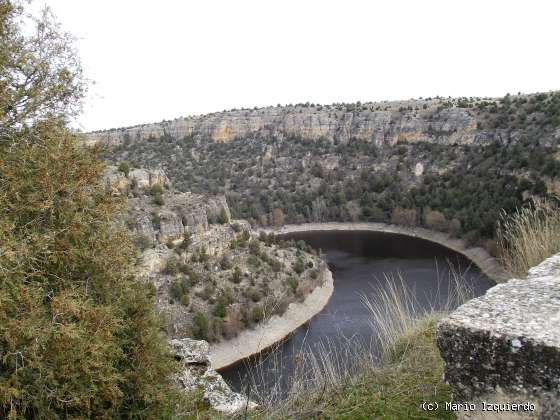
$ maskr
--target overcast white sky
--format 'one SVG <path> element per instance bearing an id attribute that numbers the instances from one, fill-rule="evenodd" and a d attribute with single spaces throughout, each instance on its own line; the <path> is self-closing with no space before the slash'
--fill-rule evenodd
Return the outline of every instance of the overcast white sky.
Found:
<path id="1" fill-rule="evenodd" d="M 79 37 L 78 45 L 87 75 L 96 82 L 80 122 L 84 131 L 118 127 L 234 108 L 306 102 L 321 103 L 367 101 L 434 96 L 499 96 L 509 93 L 560 90 L 560 56 L 558 52 L 560 1 L 509 1 L 389 0 L 381 1 L 203 0 L 195 1 L 35 0 L 35 6 L 49 5 L 67 30 Z"/>

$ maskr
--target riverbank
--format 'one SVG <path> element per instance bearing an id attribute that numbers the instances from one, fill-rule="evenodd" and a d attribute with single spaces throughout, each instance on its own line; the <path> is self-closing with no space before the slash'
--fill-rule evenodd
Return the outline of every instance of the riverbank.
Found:
<path id="1" fill-rule="evenodd" d="M 322 284 L 314 289 L 302 302 L 294 302 L 289 305 L 285 313 L 281 316 L 275 315 L 263 323 L 259 324 L 254 329 L 242 331 L 237 337 L 211 345 L 209 356 L 212 368 L 216 370 L 222 369 L 265 350 L 282 341 L 300 327 L 310 320 L 326 306 L 334 290 L 334 283 L 332 274 L 326 265 L 321 270 Z"/>
<path id="2" fill-rule="evenodd" d="M 263 351 L 282 341 L 298 328 L 310 320 L 323 309 L 328 302 L 334 290 L 332 273 L 326 267 L 322 273 L 324 280 L 322 286 L 316 287 L 304 301 L 291 303 L 283 316 L 275 315 L 254 329 L 241 332 L 236 338 L 211 345 L 210 352 L 210 359 L 214 370 L 222 369 Z M 462 239 L 452 238 L 447 234 L 422 228 L 410 228 L 380 223 L 357 223 L 329 222 L 327 223 L 311 223 L 296 225 L 286 225 L 278 229 L 261 229 L 267 233 L 284 234 L 299 232 L 324 231 L 366 231 L 390 233 L 418 238 L 439 244 L 459 253 L 466 257 L 491 279 L 499 283 L 508 278 L 496 258 L 492 257 L 487 251 L 479 247 L 469 247 Z"/>
<path id="3" fill-rule="evenodd" d="M 278 229 L 261 229 L 267 233 L 284 234 L 299 232 L 322 231 L 363 231 L 384 232 L 414 237 L 437 243 L 457 252 L 463 255 L 471 261 L 485 274 L 490 278 L 498 283 L 505 281 L 509 278 L 502 268 L 497 259 L 491 256 L 485 249 L 478 247 L 469 247 L 464 240 L 450 237 L 448 234 L 419 227 L 406 227 L 381 223 L 370 223 L 364 222 L 360 223 L 342 222 L 328 222 L 324 223 L 308 223 L 296 225 L 286 225 Z"/>

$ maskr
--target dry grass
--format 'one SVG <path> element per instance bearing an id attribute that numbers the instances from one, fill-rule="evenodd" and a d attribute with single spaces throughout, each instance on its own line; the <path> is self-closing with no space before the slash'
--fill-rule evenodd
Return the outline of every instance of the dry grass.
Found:
<path id="1" fill-rule="evenodd" d="M 548 257 L 560 251 L 560 209 L 557 202 L 545 201 L 534 201 L 533 206 L 529 208 L 524 208 L 511 215 L 503 214 L 497 230 L 501 261 L 504 267 L 512 276 L 525 277 L 529 268 L 533 267 Z"/>
<path id="2" fill-rule="evenodd" d="M 348 336 L 343 346 L 326 339 L 312 351 L 305 344 L 296 356 L 295 370 L 289 378 L 283 376 L 283 356 L 279 350 L 260 357 L 271 361 L 278 375 L 276 385 L 266 390 L 260 385 L 267 379 L 260 363 L 250 372 L 247 389 L 251 390 L 251 398 L 258 400 L 262 408 L 251 414 L 251 418 L 367 418 L 374 414 L 376 418 L 403 418 L 415 415 L 425 418 L 426 414 L 421 409 L 421 401 L 445 401 L 450 399 L 450 388 L 441 381 L 444 365 L 435 344 L 435 333 L 437 322 L 442 315 L 471 297 L 471 292 L 465 287 L 460 274 L 452 270 L 449 289 L 445 290 L 447 298 L 444 304 L 421 310 L 413 292 L 407 288 L 401 276 L 386 277 L 384 287 L 373 296 L 363 296 L 362 300 L 371 313 L 372 340 L 367 343 Z M 437 297 L 443 290 L 438 286 L 433 302 L 441 301 Z M 433 416 L 445 418 L 446 413 L 434 412 Z M 282 386 L 281 381 L 287 381 L 287 386 Z"/>

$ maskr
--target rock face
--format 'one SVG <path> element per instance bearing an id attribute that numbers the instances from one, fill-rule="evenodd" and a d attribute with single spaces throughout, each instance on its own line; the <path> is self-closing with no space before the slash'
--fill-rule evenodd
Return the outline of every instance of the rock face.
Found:
<path id="1" fill-rule="evenodd" d="M 218 142 L 228 142 L 238 137 L 250 137 L 256 134 L 280 138 L 292 136 L 300 136 L 305 139 L 316 139 L 323 138 L 333 142 L 346 143 L 352 138 L 383 144 L 395 144 L 403 141 L 412 142 L 420 142 L 424 141 L 448 144 L 457 144 L 488 143 L 494 141 L 506 141 L 512 134 L 504 130 L 483 130 L 478 128 L 476 114 L 467 108 L 449 107 L 449 101 L 439 99 L 368 103 L 358 105 L 299 106 L 272 107 L 250 110 L 236 110 L 193 117 L 179 118 L 175 120 L 89 134 L 88 143 L 100 141 L 110 144 L 115 144 L 153 137 L 169 136 L 178 139 L 191 135 L 197 138 L 209 138 Z"/>
<path id="2" fill-rule="evenodd" d="M 104 177 L 107 187 L 113 194 L 118 195 L 122 194 L 126 195 L 131 189 L 139 189 L 143 191 L 146 191 L 155 186 L 158 185 L 164 188 L 168 188 L 172 185 L 162 169 L 149 170 L 145 169 L 135 169 L 126 174 L 120 171 L 115 166 L 109 166 L 105 171 Z"/>
<path id="3" fill-rule="evenodd" d="M 240 394 L 233 392 L 225 382 L 219 373 L 210 368 L 210 362 L 208 357 L 209 351 L 209 345 L 206 341 L 200 340 L 193 340 L 188 339 L 175 339 L 170 341 L 170 345 L 174 351 L 176 358 L 184 363 L 184 370 L 176 379 L 178 385 L 187 391 L 195 391 L 202 388 L 205 401 L 215 410 L 226 413 L 234 413 L 245 409 L 250 410 L 254 409 L 258 405 Z"/>
<path id="4" fill-rule="evenodd" d="M 113 166 L 109 166 L 106 170 L 104 176 L 106 188 L 116 195 L 129 195 L 128 206 L 127 224 L 132 233 L 146 239 L 150 246 L 172 242 L 179 243 L 183 240 L 185 234 L 204 234 L 193 239 L 195 244 L 206 245 L 208 253 L 212 253 L 227 239 L 221 237 L 217 238 L 208 234 L 204 235 L 209 229 L 209 220 L 215 220 L 223 215 L 227 221 L 231 220 L 231 215 L 225 196 L 209 196 L 201 194 L 193 194 L 189 192 L 181 193 L 173 190 L 171 183 L 162 169 L 133 169 L 126 175 Z M 151 196 L 147 194 L 153 186 L 161 186 L 163 203 L 156 204 Z"/>
<path id="5" fill-rule="evenodd" d="M 486 294 L 463 305 L 440 323 L 437 338 L 439 349 L 446 363 L 445 379 L 452 386 L 455 403 L 474 402 L 478 409 L 474 412 L 458 411 L 459 418 L 493 418 L 493 411 L 482 411 L 483 403 L 515 403 L 533 404 L 511 412 L 511 406 L 501 406 L 508 412 L 496 413 L 504 418 L 533 418 L 560 419 L 560 281 L 560 254 L 546 260 L 538 266 L 530 269 L 528 279 L 514 279 L 489 289 Z"/>

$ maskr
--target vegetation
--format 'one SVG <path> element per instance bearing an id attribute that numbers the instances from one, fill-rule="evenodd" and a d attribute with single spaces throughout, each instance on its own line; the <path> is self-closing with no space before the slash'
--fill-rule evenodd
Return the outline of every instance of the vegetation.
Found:
<path id="1" fill-rule="evenodd" d="M 441 111 L 453 107 L 465 107 L 480 121 L 480 129 L 505 130 L 504 141 L 497 139 L 482 144 L 462 145 L 447 145 L 436 140 L 443 134 L 432 129 L 433 142 L 405 143 L 399 142 L 398 146 L 352 139 L 346 144 L 337 144 L 324 140 L 311 141 L 295 136 L 279 138 L 256 134 L 252 140 L 241 138 L 223 143 L 205 139 L 164 137 L 137 141 L 117 147 L 109 158 L 116 162 L 125 157 L 138 166 L 164 166 L 177 188 L 196 192 L 225 193 L 234 217 L 248 219 L 255 226 L 280 226 L 285 223 L 337 221 L 365 221 L 395 223 L 410 226 L 422 226 L 465 238 L 471 243 L 484 246 L 492 253 L 496 252 L 496 226 L 502 209 L 509 214 L 530 203 L 532 197 L 546 197 L 550 185 L 560 177 L 560 163 L 555 156 L 555 147 L 550 135 L 558 128 L 560 92 L 505 99 L 485 106 L 483 101 L 464 98 L 457 102 L 447 104 L 427 118 L 437 120 Z M 184 164 L 179 167 L 166 164 L 179 157 Z M 414 169 L 419 162 L 423 167 L 422 175 L 416 175 Z M 273 150 L 273 158 L 265 158 L 263 150 Z M 524 123 L 519 122 L 522 115 L 526 115 Z M 194 160 L 193 153 L 201 158 Z"/>
<path id="2" fill-rule="evenodd" d="M 154 313 L 154 290 L 135 282 L 130 272 L 135 253 L 130 240 L 112 221 L 121 205 L 106 192 L 101 180 L 102 167 L 98 150 L 86 150 L 78 146 L 78 138 L 65 128 L 65 124 L 78 110 L 85 87 L 70 37 L 61 32 L 50 14 L 46 12 L 34 24 L 41 29 L 28 36 L 23 31 L 23 3 L 3 0 L 0 4 L 0 134 L 0 289 L 0 418 L 118 417 L 167 418 L 183 400 L 170 379 L 178 368 L 159 332 L 163 323 Z"/>
<path id="3" fill-rule="evenodd" d="M 535 201 L 532 207 L 523 208 L 510 215 L 502 214 L 498 231 L 498 239 L 500 246 L 500 256 L 505 269 L 513 276 L 523 278 L 527 275 L 527 271 L 552 255 L 560 252 L 560 210 L 556 201 Z"/>

